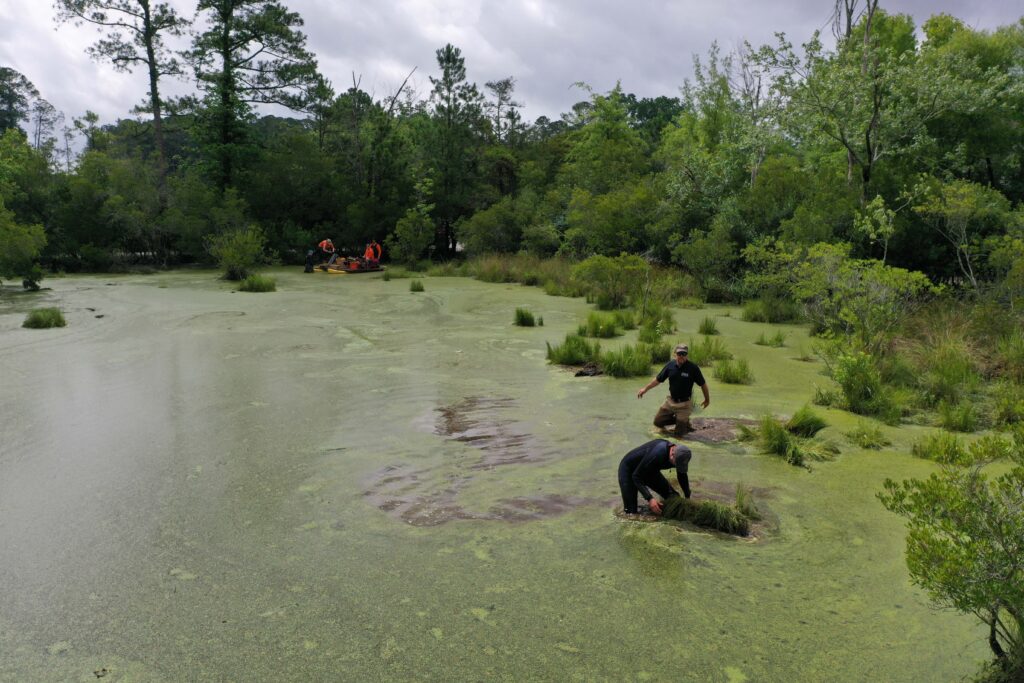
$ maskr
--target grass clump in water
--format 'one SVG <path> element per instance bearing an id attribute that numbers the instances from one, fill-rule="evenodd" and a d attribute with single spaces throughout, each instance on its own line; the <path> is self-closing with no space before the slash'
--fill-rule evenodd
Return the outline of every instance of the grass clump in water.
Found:
<path id="1" fill-rule="evenodd" d="M 761 513 L 757 507 L 750 489 L 738 483 L 736 490 L 736 498 L 735 507 L 740 513 L 749 519 L 756 521 L 762 519 Z"/>
<path id="2" fill-rule="evenodd" d="M 747 430 L 740 435 L 745 439 L 756 438 L 759 445 L 763 452 L 781 457 L 791 464 L 806 467 L 809 460 L 819 461 L 832 459 L 839 451 L 836 447 L 830 444 L 813 442 L 809 439 L 800 438 L 791 432 L 779 421 L 767 414 L 761 420 L 759 426 L 756 430 Z"/>
<path id="3" fill-rule="evenodd" d="M 552 363 L 562 365 L 583 365 L 589 362 L 596 362 L 600 354 L 600 346 L 597 342 L 592 344 L 579 335 L 568 334 L 562 344 L 553 347 L 547 342 L 547 360 Z"/>
<path id="4" fill-rule="evenodd" d="M 703 318 L 699 325 L 698 330 L 700 334 L 710 336 L 719 334 L 716 321 L 713 317 L 708 316 Z"/>
<path id="5" fill-rule="evenodd" d="M 799 306 L 794 302 L 778 298 L 764 298 L 747 302 L 743 308 L 742 319 L 748 322 L 780 323 L 789 322 L 798 322 L 801 316 Z"/>
<path id="6" fill-rule="evenodd" d="M 586 322 L 580 325 L 578 329 L 578 335 L 583 337 L 604 338 L 610 338 L 620 335 L 615 315 L 610 313 L 603 313 L 594 311 L 588 314 Z"/>
<path id="7" fill-rule="evenodd" d="M 644 376 L 650 374 L 651 359 L 649 350 L 643 345 L 627 345 L 617 350 L 613 350 L 600 354 L 600 363 L 602 371 L 606 374 L 615 377 L 627 377 Z"/>
<path id="8" fill-rule="evenodd" d="M 518 307 L 515 309 L 514 320 L 515 325 L 526 327 L 533 327 L 536 325 L 536 321 L 532 313 L 527 309 Z"/>
<path id="9" fill-rule="evenodd" d="M 979 417 L 973 404 L 967 401 L 957 402 L 944 400 L 938 405 L 939 421 L 939 426 L 951 431 L 970 433 L 976 431 L 979 425 Z"/>
<path id="10" fill-rule="evenodd" d="M 637 316 L 632 310 L 619 310 L 612 313 L 616 326 L 624 330 L 632 330 L 637 328 Z"/>
<path id="11" fill-rule="evenodd" d="M 1008 382 L 998 384 L 993 393 L 994 404 L 992 413 L 994 424 L 998 427 L 1005 427 L 1024 422 L 1024 386 Z"/>
<path id="12" fill-rule="evenodd" d="M 689 359 L 698 365 L 709 364 L 717 360 L 729 360 L 733 358 L 732 353 L 728 351 L 721 339 L 705 336 L 698 342 L 691 341 L 689 345 Z"/>
<path id="13" fill-rule="evenodd" d="M 767 346 L 775 348 L 780 348 L 785 347 L 786 336 L 783 332 L 779 331 L 770 337 L 763 331 L 758 338 L 754 342 L 756 345 Z M 804 358 L 800 358 L 800 360 L 804 360 Z M 813 358 L 809 358 L 811 361 Z"/>
<path id="14" fill-rule="evenodd" d="M 666 363 L 671 359 L 673 348 L 671 344 L 667 342 L 656 341 L 651 343 L 641 341 L 637 346 L 644 348 L 650 358 L 650 362 L 654 364 L 662 364 Z"/>
<path id="15" fill-rule="evenodd" d="M 421 292 L 425 291 L 424 286 L 421 280 L 415 279 L 410 282 L 409 292 Z"/>
<path id="16" fill-rule="evenodd" d="M 746 359 L 739 359 L 734 362 L 730 360 L 724 360 L 714 365 L 714 377 L 725 383 L 732 384 L 752 384 L 754 379 L 748 363 Z"/>
<path id="17" fill-rule="evenodd" d="M 786 424 L 786 429 L 792 433 L 804 437 L 813 437 L 820 431 L 828 426 L 826 421 L 809 407 L 805 405 L 796 412 Z"/>
<path id="18" fill-rule="evenodd" d="M 944 464 L 951 464 L 963 461 L 966 455 L 966 451 L 960 439 L 954 435 L 946 432 L 938 432 L 914 442 L 911 448 L 911 453 L 916 457 L 933 461 Z"/>
<path id="19" fill-rule="evenodd" d="M 672 519 L 689 522 L 695 525 L 739 536 L 747 536 L 750 532 L 750 519 L 735 507 L 711 500 L 701 500 L 697 501 L 679 496 L 674 496 L 664 501 L 662 516 L 667 519 Z"/>
<path id="20" fill-rule="evenodd" d="M 640 327 L 638 334 L 638 341 L 646 343 L 659 343 L 663 335 L 661 331 L 656 326 L 649 323 L 646 323 Z"/>
<path id="21" fill-rule="evenodd" d="M 56 327 L 66 327 L 66 322 L 61 310 L 58 308 L 40 308 L 30 311 L 23 323 L 21 327 L 36 329 L 44 329 Z"/>
<path id="22" fill-rule="evenodd" d="M 239 291 L 246 292 L 272 292 L 276 291 L 276 282 L 274 278 L 257 274 L 250 274 L 240 284 Z"/>
<path id="23" fill-rule="evenodd" d="M 877 450 L 885 446 L 891 445 L 891 441 L 886 438 L 879 427 L 870 424 L 862 421 L 852 430 L 844 434 L 853 443 L 861 448 Z"/>

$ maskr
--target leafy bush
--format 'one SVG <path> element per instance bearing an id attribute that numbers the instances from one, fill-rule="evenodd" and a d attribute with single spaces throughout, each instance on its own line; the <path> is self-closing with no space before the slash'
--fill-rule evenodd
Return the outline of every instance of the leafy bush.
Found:
<path id="1" fill-rule="evenodd" d="M 639 322 L 641 326 L 652 326 L 661 334 L 668 334 L 676 330 L 676 324 L 672 313 L 668 306 L 655 302 L 648 302 L 640 314 L 640 318 Z"/>
<path id="2" fill-rule="evenodd" d="M 656 341 L 652 343 L 644 342 L 640 342 L 637 346 L 644 349 L 649 357 L 652 364 L 665 364 L 672 358 L 673 346 L 667 342 Z"/>
<path id="3" fill-rule="evenodd" d="M 940 426 L 951 431 L 962 432 L 973 432 L 978 429 L 979 417 L 973 404 L 968 401 L 957 402 L 953 401 L 943 401 L 938 408 Z"/>
<path id="4" fill-rule="evenodd" d="M 600 347 L 598 343 L 590 344 L 587 340 L 580 336 L 568 333 L 563 344 L 552 347 L 548 342 L 547 347 L 547 360 L 552 363 L 563 365 L 580 365 L 597 361 L 600 353 Z"/>
<path id="5" fill-rule="evenodd" d="M 381 279 L 384 281 L 389 281 L 393 278 L 392 274 L 391 269 L 387 269 L 389 270 L 385 270 L 383 274 Z"/>
<path id="6" fill-rule="evenodd" d="M 612 314 L 593 311 L 588 314 L 586 322 L 580 325 L 578 329 L 578 334 L 582 336 L 598 338 L 609 338 L 617 336 L 620 334 L 619 330 L 617 326 L 616 317 Z"/>
<path id="7" fill-rule="evenodd" d="M 724 360 L 714 365 L 714 377 L 725 383 L 732 384 L 751 384 L 754 380 L 746 359 L 738 359 L 735 363 L 730 360 Z"/>
<path id="8" fill-rule="evenodd" d="M 611 350 L 600 354 L 600 363 L 603 373 L 615 377 L 631 377 L 649 375 L 651 367 L 650 351 L 643 345 L 632 346 L 628 345 L 616 350 Z"/>
<path id="9" fill-rule="evenodd" d="M 425 291 L 424 286 L 422 281 L 417 279 L 413 279 L 410 283 L 409 292 L 421 292 Z"/>
<path id="10" fill-rule="evenodd" d="M 704 336 L 698 343 L 691 340 L 689 347 L 689 359 L 698 365 L 709 364 L 717 360 L 728 360 L 733 358 L 732 353 L 727 350 L 723 342 L 717 338 Z"/>
<path id="11" fill-rule="evenodd" d="M 1007 381 L 997 384 L 993 392 L 993 421 L 996 426 L 1008 426 L 1024 422 L 1024 387 Z"/>
<path id="12" fill-rule="evenodd" d="M 765 297 L 760 299 L 747 302 L 744 306 L 742 314 L 742 320 L 750 322 L 778 323 L 797 322 L 801 320 L 800 307 L 795 303 L 786 299 L 771 297 Z"/>
<path id="13" fill-rule="evenodd" d="M 536 322 L 534 316 L 528 309 L 517 307 L 515 310 L 514 319 L 514 323 L 518 326 L 531 327 L 535 326 Z"/>
<path id="14" fill-rule="evenodd" d="M 858 414 L 875 416 L 884 421 L 893 424 L 899 421 L 901 413 L 899 406 L 895 404 L 892 393 L 882 383 L 880 374 L 873 361 L 872 356 L 862 352 L 839 354 L 832 367 L 832 375 L 841 388 L 847 409 Z"/>
<path id="15" fill-rule="evenodd" d="M 572 268 L 572 275 L 574 279 L 585 284 L 597 303 L 598 307 L 605 310 L 624 308 L 631 300 L 639 297 L 645 278 L 650 274 L 650 267 L 641 257 L 633 255 L 622 255 L 614 258 L 598 255 L 587 258 Z"/>
<path id="16" fill-rule="evenodd" d="M 66 326 L 66 322 L 61 310 L 57 308 L 39 308 L 31 310 L 21 326 L 25 328 L 41 329 Z"/>
<path id="17" fill-rule="evenodd" d="M 962 339 L 948 339 L 934 346 L 927 347 L 921 351 L 923 373 L 919 373 L 919 383 L 930 406 L 955 400 L 964 393 L 969 393 L 975 390 L 980 381 L 971 359 L 973 355 Z"/>
<path id="18" fill-rule="evenodd" d="M 266 236 L 260 227 L 250 226 L 234 229 L 207 238 L 206 245 L 208 251 L 225 273 L 224 278 L 230 280 L 244 280 L 254 268 L 265 261 L 264 251 L 266 243 Z"/>
<path id="19" fill-rule="evenodd" d="M 785 346 L 786 335 L 783 332 L 779 331 L 770 337 L 764 332 L 761 333 L 754 343 L 763 346 L 768 346 L 776 348 L 780 348 Z"/>
<path id="20" fill-rule="evenodd" d="M 845 435 L 851 442 L 860 447 L 866 449 L 872 449 L 876 450 L 891 444 L 891 441 L 886 438 L 879 427 L 861 421 L 853 430 L 845 433 Z"/>
<path id="21" fill-rule="evenodd" d="M 966 452 L 960 439 L 954 435 L 944 432 L 936 432 L 914 442 L 911 448 L 911 453 L 916 457 L 946 464 L 962 462 Z"/>
<path id="22" fill-rule="evenodd" d="M 660 342 L 663 335 L 656 326 L 646 322 L 640 329 L 638 335 L 638 341 L 646 343 L 656 343 Z"/>
<path id="23" fill-rule="evenodd" d="M 689 522 L 695 525 L 708 528 L 735 535 L 744 536 L 748 535 L 750 531 L 750 520 L 738 509 L 713 500 L 701 500 L 697 501 L 679 496 L 674 496 L 664 501 L 662 514 L 663 518 Z"/>
<path id="24" fill-rule="evenodd" d="M 271 292 L 276 291 L 276 282 L 274 278 L 257 274 L 253 274 L 246 277 L 241 283 L 239 287 L 239 291 L 248 292 Z"/>
<path id="25" fill-rule="evenodd" d="M 1024 332 L 1017 329 L 1000 339 L 997 345 L 997 356 L 1003 376 L 1018 383 L 1024 383 Z"/>
<path id="26" fill-rule="evenodd" d="M 715 335 L 719 334 L 716 321 L 713 317 L 704 317 L 700 323 L 698 330 L 701 335 Z"/>
<path id="27" fill-rule="evenodd" d="M 637 328 L 637 316 L 632 310 L 620 310 L 619 311 L 615 311 L 613 315 L 616 326 L 624 330 L 632 330 Z"/>
<path id="28" fill-rule="evenodd" d="M 817 414 L 808 406 L 802 406 L 791 418 L 786 424 L 786 429 L 795 435 L 806 437 L 812 437 L 827 426 L 827 422 L 822 417 Z"/>

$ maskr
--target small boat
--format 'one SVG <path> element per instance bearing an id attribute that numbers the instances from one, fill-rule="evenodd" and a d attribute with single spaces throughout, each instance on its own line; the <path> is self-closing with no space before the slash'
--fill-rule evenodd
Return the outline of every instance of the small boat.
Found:
<path id="1" fill-rule="evenodd" d="M 329 266 L 325 263 L 319 265 L 314 268 L 314 272 L 321 272 L 329 274 L 353 274 L 384 271 L 386 269 L 376 261 L 366 261 L 365 259 L 349 258 L 343 258 Z"/>

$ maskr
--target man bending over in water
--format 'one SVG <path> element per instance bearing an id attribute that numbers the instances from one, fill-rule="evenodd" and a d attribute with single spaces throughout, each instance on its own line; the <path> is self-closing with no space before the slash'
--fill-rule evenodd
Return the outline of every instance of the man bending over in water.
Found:
<path id="1" fill-rule="evenodd" d="M 661 439 L 655 439 L 629 451 L 621 460 L 618 471 L 618 477 L 624 505 L 624 511 L 629 514 L 638 514 L 637 493 L 645 498 L 654 514 L 660 515 L 662 511 L 662 503 L 653 496 L 652 491 L 665 499 L 679 495 L 671 486 L 660 470 L 674 468 L 681 488 L 686 498 L 690 498 L 691 494 L 688 476 L 688 466 L 693 454 L 689 448 Z"/>

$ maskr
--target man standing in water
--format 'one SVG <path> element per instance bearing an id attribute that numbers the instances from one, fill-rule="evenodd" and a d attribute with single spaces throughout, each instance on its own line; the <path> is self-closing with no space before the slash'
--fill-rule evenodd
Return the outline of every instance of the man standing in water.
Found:
<path id="1" fill-rule="evenodd" d="M 695 384 L 701 388 L 704 398 L 701 407 L 706 409 L 710 403 L 709 390 L 699 367 L 688 359 L 688 346 L 684 344 L 676 345 L 674 352 L 675 358 L 667 363 L 655 378 L 637 392 L 637 397 L 641 399 L 647 391 L 668 379 L 669 383 L 670 393 L 665 402 L 659 409 L 654 418 L 653 424 L 661 429 L 675 423 L 674 435 L 680 437 L 693 430 L 689 419 L 692 412 L 692 389 Z"/>
<path id="2" fill-rule="evenodd" d="M 674 444 L 663 439 L 655 439 L 629 451 L 621 460 L 618 471 L 618 479 L 624 505 L 624 512 L 628 514 L 638 514 L 637 493 L 645 497 L 653 514 L 660 515 L 662 511 L 662 503 L 652 495 L 652 491 L 664 499 L 680 495 L 671 486 L 660 470 L 675 468 L 678 481 L 685 497 L 690 499 L 691 493 L 688 476 L 688 466 L 693 454 L 686 446 Z"/>

